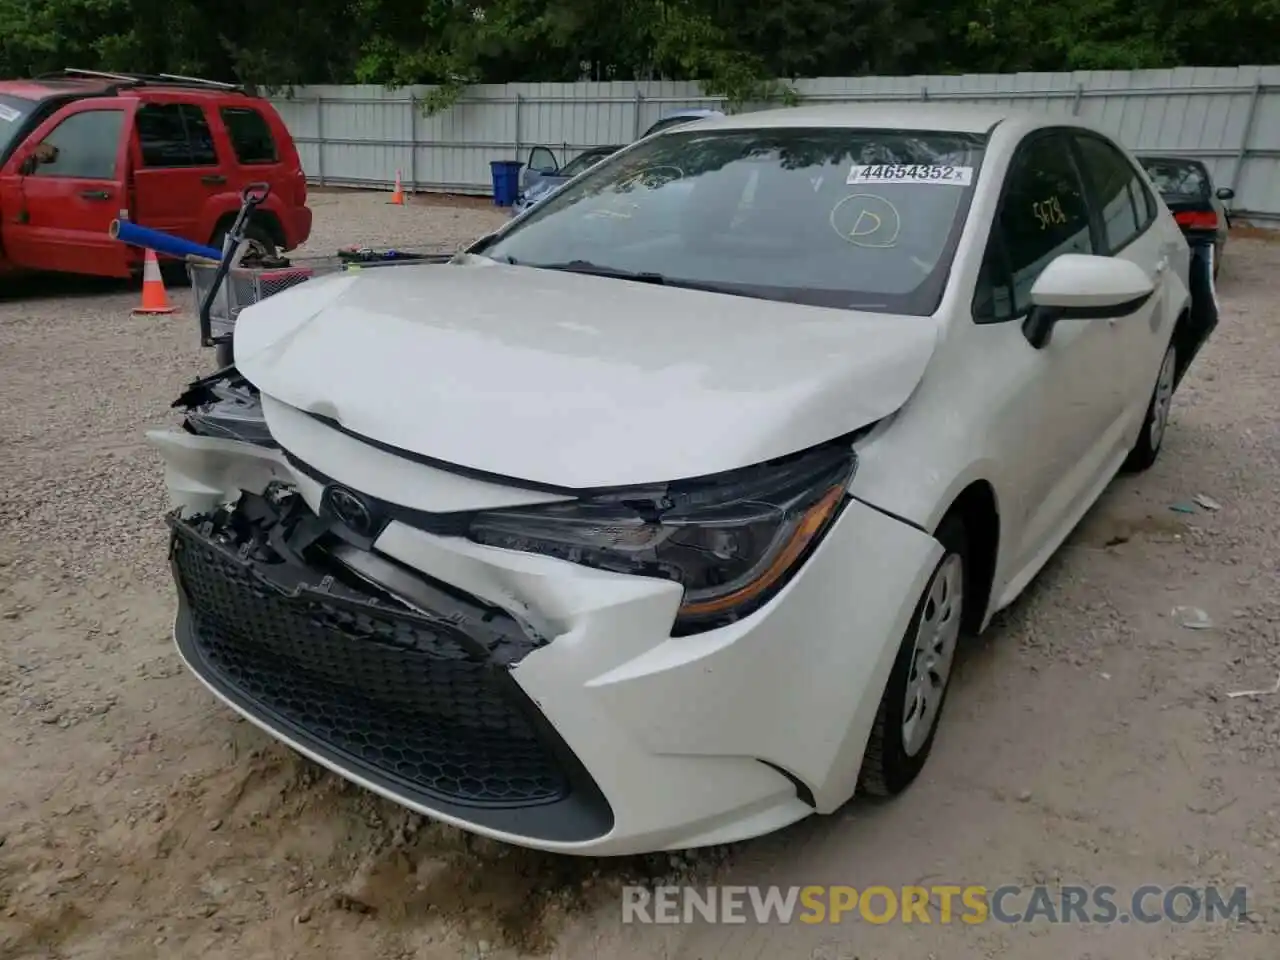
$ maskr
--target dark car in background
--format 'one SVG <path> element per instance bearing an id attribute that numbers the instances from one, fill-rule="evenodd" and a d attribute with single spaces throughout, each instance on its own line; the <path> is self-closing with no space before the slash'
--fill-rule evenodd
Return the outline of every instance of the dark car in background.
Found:
<path id="1" fill-rule="evenodd" d="M 1224 202 L 1234 198 L 1234 191 L 1228 187 L 1215 188 L 1207 167 L 1199 160 L 1177 156 L 1142 156 L 1139 160 L 1191 245 L 1208 244 L 1213 248 L 1213 273 L 1217 275 L 1227 240 L 1230 218 Z"/>

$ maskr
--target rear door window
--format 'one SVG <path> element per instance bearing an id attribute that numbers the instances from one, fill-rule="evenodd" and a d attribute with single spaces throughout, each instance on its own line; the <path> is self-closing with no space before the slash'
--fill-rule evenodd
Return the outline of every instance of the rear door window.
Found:
<path id="1" fill-rule="evenodd" d="M 212 132 L 203 108 L 195 104 L 182 104 L 181 108 L 191 150 L 193 165 L 202 166 L 214 166 L 219 162 Z"/>
<path id="2" fill-rule="evenodd" d="M 124 114 L 120 109 L 89 110 L 73 114 L 62 121 L 44 139 L 43 143 L 51 148 L 52 159 L 35 167 L 33 175 L 40 177 L 64 177 L 100 180 L 115 180 Z"/>
<path id="3" fill-rule="evenodd" d="M 1112 254 L 1119 252 L 1147 229 L 1153 218 L 1149 213 L 1146 190 L 1136 170 L 1118 149 L 1098 137 L 1077 134 L 1074 138 L 1079 148 L 1084 173 L 1090 184 L 1095 204 L 1102 221 L 1106 252 Z"/>
<path id="4" fill-rule="evenodd" d="M 178 168 L 216 165 L 218 161 L 208 123 L 201 108 L 194 104 L 143 104 L 138 109 L 135 121 L 144 168 Z"/>
<path id="5" fill-rule="evenodd" d="M 223 107 L 220 111 L 239 163 L 243 165 L 256 164 L 272 164 L 278 162 L 278 150 L 269 125 L 259 110 L 248 107 Z"/>

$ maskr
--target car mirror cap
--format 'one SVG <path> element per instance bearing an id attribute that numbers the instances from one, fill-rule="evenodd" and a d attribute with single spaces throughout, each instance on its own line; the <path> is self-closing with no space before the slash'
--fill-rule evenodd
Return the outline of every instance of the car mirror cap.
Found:
<path id="1" fill-rule="evenodd" d="M 1053 260 L 1041 273 L 1031 291 L 1032 308 L 1023 324 L 1023 333 L 1032 347 L 1042 349 L 1049 344 L 1054 328 L 1059 322 L 1077 320 L 1115 319 L 1135 312 L 1155 293 L 1155 284 L 1142 268 L 1127 259 L 1080 254 L 1063 254 Z"/>
<path id="2" fill-rule="evenodd" d="M 1063 320 L 1074 314 L 1114 309 L 1149 297 L 1156 289 L 1153 280 L 1140 266 L 1124 258 L 1079 254 L 1062 254 L 1049 263 L 1037 279 L 1031 291 L 1032 304 L 1061 311 Z"/>

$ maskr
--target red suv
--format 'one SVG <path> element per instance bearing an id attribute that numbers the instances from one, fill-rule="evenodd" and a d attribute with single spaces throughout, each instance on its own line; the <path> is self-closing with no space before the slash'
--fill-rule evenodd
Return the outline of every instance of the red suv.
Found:
<path id="1" fill-rule="evenodd" d="M 0 271 L 32 270 L 126 277 L 139 271 L 143 252 L 108 237 L 110 221 L 120 218 L 218 248 L 238 209 L 241 190 L 250 182 L 267 181 L 273 189 L 251 223 L 250 236 L 281 251 L 296 248 L 308 239 L 312 223 L 305 178 L 293 140 L 272 105 L 229 84 L 183 77 L 105 74 L 91 71 L 68 70 L 31 80 L 0 80 Z"/>

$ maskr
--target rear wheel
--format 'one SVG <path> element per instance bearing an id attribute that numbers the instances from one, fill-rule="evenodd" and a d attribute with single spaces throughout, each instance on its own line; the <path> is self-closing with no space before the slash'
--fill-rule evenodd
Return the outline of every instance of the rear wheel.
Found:
<path id="1" fill-rule="evenodd" d="M 901 793 L 917 778 L 931 751 L 947 693 L 964 615 L 965 579 L 967 571 L 968 537 L 964 526 L 958 517 L 946 517 L 935 536 L 945 550 L 920 599 L 901 644 L 882 698 L 864 756 L 859 781 L 861 792 L 886 798 Z"/>
<path id="2" fill-rule="evenodd" d="M 269 232 L 259 223 L 250 223 L 245 230 L 245 238 L 260 246 L 265 254 L 269 257 L 278 256 L 278 249 L 274 240 Z M 229 224 L 217 228 L 210 242 L 210 246 L 218 250 L 222 251 L 229 228 Z"/>
<path id="3" fill-rule="evenodd" d="M 1158 457 L 1167 428 L 1175 385 L 1177 366 L 1177 348 L 1171 343 L 1168 347 L 1162 362 L 1140 434 L 1122 467 L 1129 472 L 1140 472 L 1152 466 Z"/>

